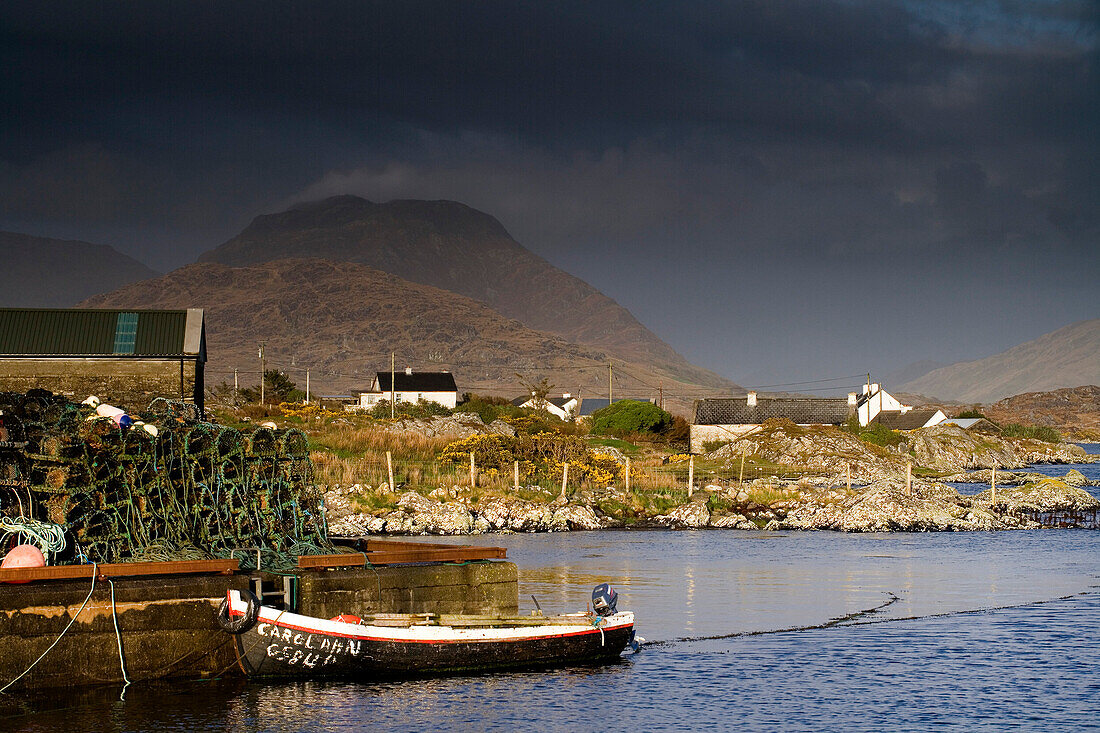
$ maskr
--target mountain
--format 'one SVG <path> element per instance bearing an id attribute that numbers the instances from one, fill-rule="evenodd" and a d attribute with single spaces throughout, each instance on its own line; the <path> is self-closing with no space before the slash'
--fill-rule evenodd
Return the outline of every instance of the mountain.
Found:
<path id="1" fill-rule="evenodd" d="M 985 359 L 958 363 L 932 371 L 917 379 L 899 386 L 899 391 L 920 394 L 939 399 L 963 402 L 990 403 L 1003 398 L 1028 392 L 1042 392 L 1083 385 L 1100 384 L 1100 318 L 1073 324 Z"/>
<path id="2" fill-rule="evenodd" d="M 128 283 L 155 277 L 158 273 L 107 245 L 92 244 L 87 242 L 51 239 L 10 232 L 0 232 L 0 260 L 6 264 L 0 271 L 0 307 L 70 307 L 79 301 L 92 295 L 117 288 Z"/>
<path id="3" fill-rule="evenodd" d="M 547 376 L 557 389 L 585 396 L 607 395 L 607 352 L 532 329 L 498 313 L 482 302 L 431 286 L 415 283 L 361 264 L 315 259 L 287 259 L 240 267 L 208 262 L 190 265 L 153 280 L 136 283 L 84 301 L 82 307 L 121 308 L 168 308 L 203 307 L 206 311 L 208 348 L 207 383 L 233 382 L 233 369 L 239 369 L 242 386 L 259 382 L 258 343 L 266 341 L 267 368 L 282 368 L 303 388 L 305 366 L 309 366 L 313 394 L 367 387 L 376 371 L 389 369 L 391 352 L 398 354 L 398 368 L 454 372 L 461 391 L 518 393 L 521 379 L 531 384 Z M 647 385 L 662 382 L 670 392 L 682 387 L 661 371 L 644 364 L 628 362 L 615 367 L 615 390 L 622 396 L 654 393 Z"/>
<path id="4" fill-rule="evenodd" d="M 949 365 L 932 360 L 923 360 L 914 362 L 883 375 L 881 382 L 886 385 L 902 384 L 913 381 L 934 370 L 944 367 Z"/>
<path id="5" fill-rule="evenodd" d="M 691 364 L 639 322 L 626 309 L 581 280 L 546 262 L 517 243 L 494 217 L 454 201 L 405 200 L 378 203 L 347 195 L 304 204 L 280 213 L 257 217 L 239 235 L 201 256 L 198 261 L 243 266 L 287 258 L 317 258 L 368 265 L 410 281 L 429 285 L 482 301 L 507 318 L 514 318 L 532 329 L 554 334 L 572 342 L 598 348 L 617 358 L 651 365 L 686 382 L 733 390 L 738 386 L 714 373 Z"/>

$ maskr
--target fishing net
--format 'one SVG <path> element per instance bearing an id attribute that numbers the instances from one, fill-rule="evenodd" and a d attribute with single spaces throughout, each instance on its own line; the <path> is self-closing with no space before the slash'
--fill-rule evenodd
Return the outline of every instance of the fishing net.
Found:
<path id="1" fill-rule="evenodd" d="M 93 409 L 41 390 L 25 393 L 0 393 L 0 527 L 0 542 L 29 541 L 42 545 L 43 523 L 60 526 L 68 543 L 62 550 L 50 543 L 51 562 L 115 562 L 235 556 L 245 562 L 260 550 L 267 568 L 290 564 L 295 555 L 330 551 L 320 490 L 314 485 L 306 437 L 300 430 L 259 428 L 246 432 L 204 421 L 193 404 L 158 399 L 134 418 L 156 427 L 156 436 L 139 425 L 127 429 L 97 415 Z M 252 547 L 251 554 L 233 551 Z"/>

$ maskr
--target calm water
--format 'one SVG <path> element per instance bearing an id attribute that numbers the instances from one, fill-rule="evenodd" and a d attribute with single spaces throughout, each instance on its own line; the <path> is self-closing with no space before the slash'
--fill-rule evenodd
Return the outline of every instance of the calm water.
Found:
<path id="1" fill-rule="evenodd" d="M 913 535 L 851 535 L 808 533 L 630 531 L 547 535 L 518 535 L 436 540 L 504 545 L 520 568 L 522 609 L 533 608 L 532 593 L 547 612 L 583 609 L 595 584 L 609 578 L 621 593 L 620 606 L 637 612 L 639 632 L 652 643 L 641 652 L 608 667 L 371 684 L 340 683 L 246 684 L 235 681 L 134 686 L 120 702 L 117 688 L 26 700 L 33 713 L 0 719 L 0 730 L 138 731 L 567 730 L 929 730 L 1075 730 L 1100 728 L 1100 532 L 1080 530 L 1017 532 Z"/>

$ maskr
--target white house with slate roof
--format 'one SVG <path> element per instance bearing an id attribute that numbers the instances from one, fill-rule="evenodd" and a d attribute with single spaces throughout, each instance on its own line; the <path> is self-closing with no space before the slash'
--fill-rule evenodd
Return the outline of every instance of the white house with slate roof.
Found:
<path id="1" fill-rule="evenodd" d="M 947 418 L 940 410 L 914 411 L 912 407 L 903 404 L 875 383 L 863 386 L 862 394 L 851 393 L 845 398 L 781 397 L 759 397 L 756 392 L 748 392 L 745 398 L 724 398 L 696 400 L 689 448 L 693 452 L 702 452 L 704 443 L 716 441 L 729 442 L 758 429 L 765 420 L 777 418 L 790 420 L 800 425 L 842 425 L 855 416 L 863 427 L 873 422 L 883 424 L 894 429 L 914 429 L 937 424 Z"/>
<path id="2" fill-rule="evenodd" d="M 403 371 L 394 373 L 391 387 L 391 372 L 377 372 L 370 388 L 359 392 L 358 408 L 369 410 L 379 403 L 390 400 L 392 393 L 395 404 L 402 402 L 416 403 L 421 400 L 434 402 L 453 410 L 457 404 L 458 393 L 453 374 L 449 372 L 414 372 L 410 366 Z"/>
<path id="3" fill-rule="evenodd" d="M 533 395 L 520 397 L 513 400 L 512 404 L 517 407 L 544 410 L 564 420 L 570 419 L 576 414 L 579 404 L 579 400 L 568 393 L 564 393 L 559 397 L 548 396 L 544 399 L 540 399 Z"/>

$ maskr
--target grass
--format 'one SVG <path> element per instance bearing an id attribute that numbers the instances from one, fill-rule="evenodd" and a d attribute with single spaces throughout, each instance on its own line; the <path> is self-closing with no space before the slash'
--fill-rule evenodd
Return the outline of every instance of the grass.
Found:
<path id="1" fill-rule="evenodd" d="M 1051 443 L 1062 443 L 1062 437 L 1060 433 L 1052 427 L 1046 426 L 1027 426 L 1016 423 L 1012 423 L 1002 426 L 1002 435 L 1006 437 L 1034 439 Z"/>
<path id="2" fill-rule="evenodd" d="M 617 438 L 602 436 L 590 436 L 586 439 L 590 445 L 594 447 L 609 447 L 617 449 L 625 455 L 633 457 L 641 453 L 641 449 L 633 443 Z"/>

